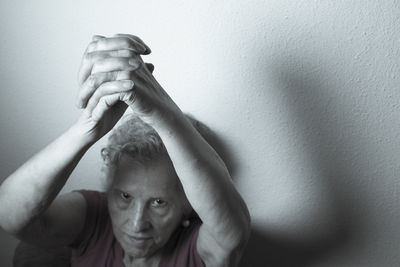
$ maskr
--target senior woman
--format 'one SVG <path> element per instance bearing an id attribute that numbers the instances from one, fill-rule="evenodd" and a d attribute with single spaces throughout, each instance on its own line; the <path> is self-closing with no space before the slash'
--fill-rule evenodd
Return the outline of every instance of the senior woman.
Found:
<path id="1" fill-rule="evenodd" d="M 118 34 L 111 37 L 95 36 L 85 52 L 78 77 L 80 88 L 77 105 L 83 109 L 81 116 L 67 131 L 20 167 L 3 182 L 0 188 L 0 224 L 8 232 L 27 242 L 46 247 L 69 246 L 73 249 L 72 266 L 236 266 L 249 236 L 250 220 L 246 205 L 232 183 L 228 170 L 221 159 L 155 79 L 152 74 L 153 66 L 142 61 L 140 55 L 150 53 L 150 49 L 135 35 Z M 128 107 L 140 117 L 131 116 L 112 132 L 106 148 L 102 150 L 109 185 L 105 193 L 82 190 L 58 195 L 79 160 L 92 145 L 112 129 L 121 118 Z"/>

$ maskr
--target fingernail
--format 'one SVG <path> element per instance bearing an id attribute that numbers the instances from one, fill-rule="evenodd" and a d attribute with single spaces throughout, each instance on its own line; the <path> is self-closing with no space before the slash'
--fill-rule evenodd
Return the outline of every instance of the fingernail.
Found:
<path id="1" fill-rule="evenodd" d="M 149 54 L 152 52 L 150 48 L 147 46 L 146 47 L 146 52 Z"/>
<path id="2" fill-rule="evenodd" d="M 146 53 L 147 50 L 145 46 L 141 44 L 140 45 L 141 49 L 141 53 Z"/>
<path id="3" fill-rule="evenodd" d="M 125 80 L 127 81 L 123 81 L 123 86 L 125 89 L 129 89 L 133 88 L 134 84 L 134 82 L 130 80 Z"/>
<path id="4" fill-rule="evenodd" d="M 129 59 L 128 63 L 132 66 L 136 68 L 140 67 L 139 66 L 139 64 L 136 59 L 132 58 L 130 59 Z"/>

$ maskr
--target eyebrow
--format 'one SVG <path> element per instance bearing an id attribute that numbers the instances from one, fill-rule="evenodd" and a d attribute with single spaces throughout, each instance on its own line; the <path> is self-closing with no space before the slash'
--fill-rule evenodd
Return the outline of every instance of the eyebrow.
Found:
<path id="1" fill-rule="evenodd" d="M 163 194 L 158 194 L 154 196 L 151 196 L 147 199 L 153 199 L 151 200 L 158 199 L 168 200 L 170 199 L 167 195 Z M 112 191 L 118 191 L 118 193 L 127 193 L 133 196 L 133 192 L 129 191 L 130 190 L 125 190 L 115 186 L 112 189 Z"/>

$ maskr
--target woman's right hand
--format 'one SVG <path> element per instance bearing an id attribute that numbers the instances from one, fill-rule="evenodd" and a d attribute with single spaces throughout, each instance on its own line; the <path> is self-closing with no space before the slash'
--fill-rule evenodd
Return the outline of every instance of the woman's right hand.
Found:
<path id="1" fill-rule="evenodd" d="M 123 97 L 134 97 L 133 87 L 134 85 L 131 79 L 131 75 L 140 65 L 138 55 L 143 54 L 145 55 L 151 52 L 148 46 L 142 40 L 135 36 L 129 35 L 117 34 L 110 38 L 106 38 L 102 36 L 94 36 L 92 41 L 88 46 L 84 54 L 78 76 L 78 80 L 80 88 L 77 100 L 77 106 L 84 109 L 76 124 L 72 127 L 85 137 L 83 141 L 89 144 L 93 144 L 112 129 L 127 109 L 127 104 L 122 101 L 112 105 L 104 114 L 100 114 L 92 113 L 95 107 L 87 101 L 97 92 L 117 91 L 124 92 Z M 154 68 L 150 63 L 145 65 L 151 73 Z M 99 104 L 107 105 L 107 102 Z"/>

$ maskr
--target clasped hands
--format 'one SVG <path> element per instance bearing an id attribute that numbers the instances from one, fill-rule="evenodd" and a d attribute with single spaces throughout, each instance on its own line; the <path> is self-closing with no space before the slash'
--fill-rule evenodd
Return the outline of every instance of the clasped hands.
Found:
<path id="1" fill-rule="evenodd" d="M 179 110 L 172 100 L 152 75 L 154 67 L 151 63 L 144 63 L 140 55 L 146 55 L 151 52 L 150 48 L 138 37 L 127 34 L 117 34 L 111 37 L 94 36 L 91 42 L 84 53 L 78 75 L 78 81 L 80 88 L 77 99 L 77 106 L 83 109 L 83 113 L 78 122 L 85 129 L 87 135 L 95 141 L 108 132 L 122 116 L 128 106 L 143 116 L 159 116 L 170 110 Z"/>

